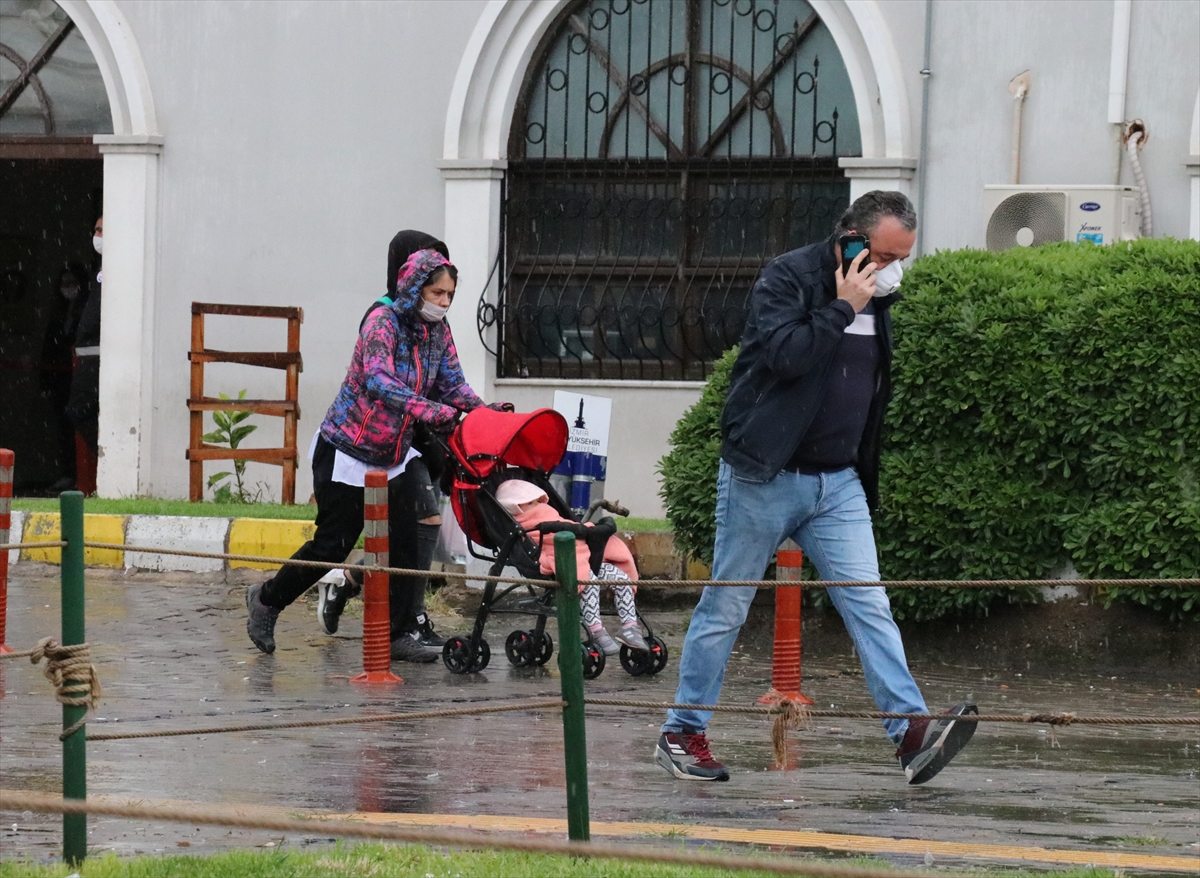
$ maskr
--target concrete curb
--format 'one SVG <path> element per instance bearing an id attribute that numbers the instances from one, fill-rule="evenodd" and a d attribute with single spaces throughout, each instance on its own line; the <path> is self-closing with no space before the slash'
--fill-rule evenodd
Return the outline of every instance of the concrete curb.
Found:
<path id="1" fill-rule="evenodd" d="M 84 537 L 88 541 L 189 551 L 280 557 L 289 557 L 316 531 L 314 522 L 302 520 L 132 515 L 84 514 Z M 135 568 L 156 571 L 218 572 L 239 568 L 274 570 L 280 565 L 132 551 L 85 549 L 85 564 L 90 567 Z M 34 543 L 59 541 L 60 536 L 59 513 L 13 511 L 10 542 Z M 58 548 L 27 548 L 22 550 L 10 550 L 10 566 L 26 561 L 60 564 L 61 552 Z"/>
<path id="2" fill-rule="evenodd" d="M 289 558 L 315 531 L 315 523 L 305 520 L 139 515 L 84 514 L 84 540 L 117 544 L 202 552 Z M 90 567 L 207 573 L 227 572 L 236 569 L 276 570 L 279 565 L 133 551 L 85 549 L 85 563 Z M 707 579 L 711 570 L 695 561 L 686 563 L 675 549 L 671 533 L 653 532 L 620 532 L 621 538 L 630 546 L 642 578 Z M 60 540 L 59 513 L 12 511 L 11 542 L 52 542 Z M 58 548 L 10 550 L 10 566 L 25 561 L 59 564 L 61 552 Z M 485 574 L 488 565 L 471 558 L 466 569 Z"/>

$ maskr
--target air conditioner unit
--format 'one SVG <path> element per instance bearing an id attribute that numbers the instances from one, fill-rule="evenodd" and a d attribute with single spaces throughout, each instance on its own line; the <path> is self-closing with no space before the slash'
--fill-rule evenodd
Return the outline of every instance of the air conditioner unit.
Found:
<path id="1" fill-rule="evenodd" d="M 997 252 L 1015 246 L 1033 246 L 1052 242 L 1088 240 L 1100 245 L 1139 238 L 1141 207 L 1135 187 L 1117 186 L 1072 186 L 986 185 L 984 189 L 984 212 L 986 227 L 986 248 Z"/>

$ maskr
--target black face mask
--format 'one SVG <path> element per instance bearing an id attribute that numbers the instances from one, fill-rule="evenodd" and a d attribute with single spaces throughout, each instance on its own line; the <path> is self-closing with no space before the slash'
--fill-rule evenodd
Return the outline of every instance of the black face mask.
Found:
<path id="1" fill-rule="evenodd" d="M 399 271 L 414 253 L 423 249 L 434 249 L 448 260 L 449 256 L 448 249 L 445 243 L 424 232 L 413 230 L 402 230 L 395 235 L 389 245 L 388 254 L 388 277 L 387 284 L 388 296 L 394 300 L 397 290 L 397 282 Z"/>

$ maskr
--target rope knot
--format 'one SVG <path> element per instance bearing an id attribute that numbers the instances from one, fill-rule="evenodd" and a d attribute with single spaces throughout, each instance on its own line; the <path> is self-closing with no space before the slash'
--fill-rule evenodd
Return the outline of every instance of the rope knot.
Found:
<path id="1" fill-rule="evenodd" d="M 85 707 L 85 715 L 59 735 L 63 741 L 86 723 L 86 711 L 97 707 L 102 691 L 95 666 L 91 662 L 90 647 L 87 643 L 69 646 L 63 646 L 50 636 L 40 640 L 30 654 L 31 663 L 36 665 L 45 659 L 46 665 L 43 674 L 55 687 L 55 697 L 60 704 Z"/>

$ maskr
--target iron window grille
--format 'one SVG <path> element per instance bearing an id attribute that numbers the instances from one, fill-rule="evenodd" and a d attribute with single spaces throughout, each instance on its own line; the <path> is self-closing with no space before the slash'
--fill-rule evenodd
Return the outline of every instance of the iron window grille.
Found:
<path id="1" fill-rule="evenodd" d="M 763 263 L 779 253 L 825 237 L 848 201 L 849 188 L 836 159 L 861 153 L 849 79 L 829 33 L 804 0 L 581 0 L 564 10 L 536 55 L 514 116 L 505 181 L 498 301 L 480 300 L 477 325 L 486 345 L 493 334 L 500 377 L 690 380 L 705 378 L 713 361 L 741 338 L 749 290 Z"/>

